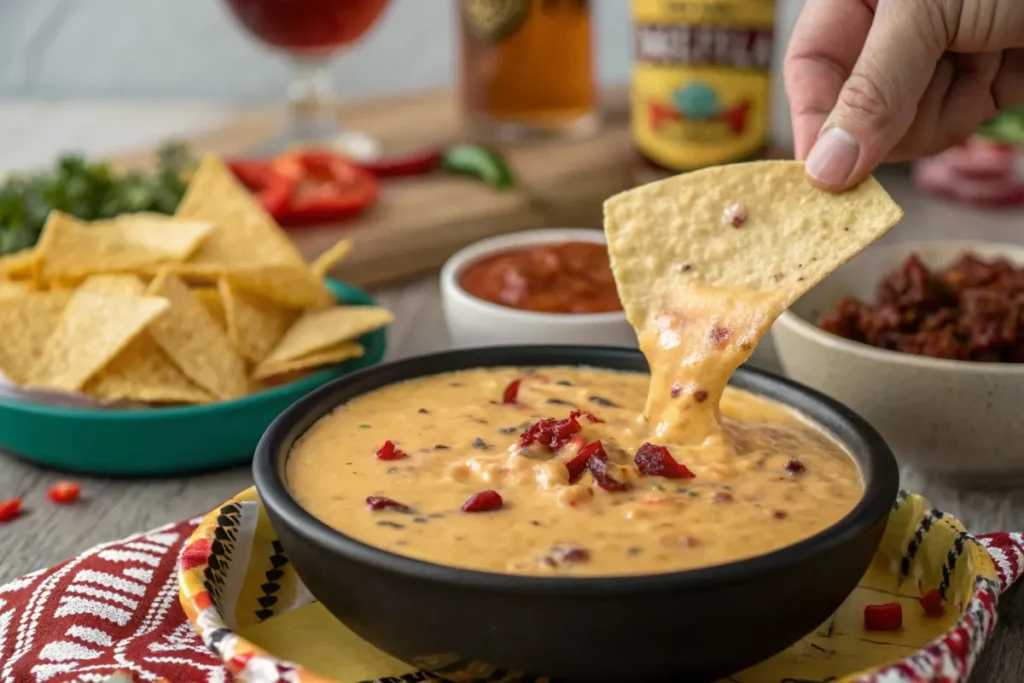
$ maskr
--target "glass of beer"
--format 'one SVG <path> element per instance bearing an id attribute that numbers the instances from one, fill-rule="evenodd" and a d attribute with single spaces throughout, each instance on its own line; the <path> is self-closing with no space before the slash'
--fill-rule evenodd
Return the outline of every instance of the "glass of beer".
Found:
<path id="1" fill-rule="evenodd" d="M 593 133 L 600 126 L 593 64 L 590 0 L 458 0 L 461 27 L 460 96 L 466 122 L 474 135 L 496 141 L 518 141 L 531 138 L 574 137 Z"/>
<path id="2" fill-rule="evenodd" d="M 329 146 L 340 148 L 357 157 L 374 157 L 377 153 L 377 142 L 364 133 L 343 130 L 338 120 L 328 69 L 332 57 L 340 50 L 356 42 L 375 24 L 386 7 L 389 0 L 226 0 L 227 5 L 240 23 L 255 37 L 269 47 L 284 53 L 292 65 L 292 80 L 288 91 L 289 115 L 284 129 L 278 137 L 260 146 L 258 152 L 273 154 L 293 146 Z"/>

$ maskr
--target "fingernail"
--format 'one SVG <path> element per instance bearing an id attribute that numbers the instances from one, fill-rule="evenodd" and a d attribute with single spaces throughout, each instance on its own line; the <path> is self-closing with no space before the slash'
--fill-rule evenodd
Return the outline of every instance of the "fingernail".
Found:
<path id="1" fill-rule="evenodd" d="M 843 188 L 852 173 L 859 157 L 859 145 L 854 137 L 847 132 L 837 127 L 831 127 L 824 131 L 818 138 L 807 157 L 805 164 L 805 171 L 813 179 L 824 186 L 834 188 Z"/>

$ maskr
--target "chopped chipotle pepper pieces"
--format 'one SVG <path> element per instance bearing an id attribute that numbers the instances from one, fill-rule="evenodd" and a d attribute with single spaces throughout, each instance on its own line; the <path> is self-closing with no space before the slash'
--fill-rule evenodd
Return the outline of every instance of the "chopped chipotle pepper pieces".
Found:
<path id="1" fill-rule="evenodd" d="M 900 604 L 894 602 L 878 605 L 869 605 L 864 608 L 864 626 L 867 630 L 878 631 L 888 631 L 899 630 L 902 626 L 902 608 Z"/>
<path id="2" fill-rule="evenodd" d="M 276 220 L 280 222 L 284 216 L 292 195 L 292 181 L 278 172 L 269 162 L 258 160 L 237 159 L 229 162 L 228 166 L 234 175 L 259 202 L 266 211 Z"/>
<path id="3" fill-rule="evenodd" d="M 413 512 L 411 508 L 392 499 L 382 496 L 370 496 L 366 498 L 367 507 L 371 510 L 376 511 L 390 509 L 398 512 L 409 513 Z"/>
<path id="4" fill-rule="evenodd" d="M 569 483 L 574 483 L 578 481 L 583 474 L 588 468 L 589 460 L 593 457 L 603 461 L 607 461 L 607 455 L 603 448 L 601 441 L 595 441 L 585 446 L 574 457 L 568 460 L 565 464 L 570 476 Z"/>
<path id="5" fill-rule="evenodd" d="M 377 459 L 384 461 L 402 460 L 408 457 L 407 453 L 397 448 L 391 440 L 387 440 L 378 450 L 376 454 Z"/>
<path id="6" fill-rule="evenodd" d="M 504 404 L 513 404 L 517 403 L 519 389 L 521 384 L 521 379 L 516 379 L 509 383 L 503 391 L 502 402 Z"/>
<path id="7" fill-rule="evenodd" d="M 21 510 L 21 498 L 14 498 L 4 501 L 0 501 L 0 523 L 10 522 L 19 517 Z"/>
<path id="8" fill-rule="evenodd" d="M 645 442 L 638 450 L 634 459 L 635 463 L 642 474 L 650 476 L 658 476 L 672 479 L 689 478 L 694 478 L 695 474 L 684 465 L 676 461 L 666 447 Z"/>
<path id="9" fill-rule="evenodd" d="M 925 612 L 928 616 L 941 616 L 944 612 L 942 595 L 939 589 L 935 588 L 928 591 L 917 600 Z"/>
<path id="10" fill-rule="evenodd" d="M 493 490 L 484 490 L 474 494 L 462 505 L 461 510 L 470 513 L 494 511 L 501 508 L 503 504 L 503 500 L 500 494 Z"/>
<path id="11" fill-rule="evenodd" d="M 590 457 L 587 462 L 587 467 L 597 484 L 604 490 L 613 492 L 624 491 L 630 487 L 627 484 L 616 479 L 610 474 L 607 461 L 596 457 Z"/>
<path id="12" fill-rule="evenodd" d="M 331 152 L 318 150 L 295 152 L 279 156 L 272 163 L 273 168 L 291 182 L 291 196 L 287 207 L 279 220 L 282 225 L 293 226 L 338 221 L 358 214 L 376 202 L 379 192 L 377 180 L 372 174 L 357 166 L 347 159 Z"/>
<path id="13" fill-rule="evenodd" d="M 559 420 L 551 418 L 541 420 L 531 425 L 520 435 L 519 447 L 527 447 L 533 444 L 537 444 L 552 452 L 556 451 L 568 443 L 574 435 L 582 430 L 575 411 L 569 418 Z"/>
<path id="14" fill-rule="evenodd" d="M 49 487 L 46 494 L 49 500 L 58 504 L 69 504 L 78 500 L 80 496 L 81 488 L 78 483 L 69 481 L 59 481 Z"/>

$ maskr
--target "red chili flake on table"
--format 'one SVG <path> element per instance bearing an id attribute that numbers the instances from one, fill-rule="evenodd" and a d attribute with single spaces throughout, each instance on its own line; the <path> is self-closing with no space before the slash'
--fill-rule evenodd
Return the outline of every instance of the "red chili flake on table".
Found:
<path id="1" fill-rule="evenodd" d="M 902 626 L 902 608 L 900 604 L 894 602 L 878 605 L 869 605 L 864 608 L 864 626 L 867 630 L 876 631 L 888 631 L 899 630 Z"/>
<path id="2" fill-rule="evenodd" d="M 462 504 L 461 511 L 470 513 L 494 511 L 501 508 L 503 504 L 503 500 L 500 494 L 493 490 L 484 490 L 474 494 Z"/>
<path id="3" fill-rule="evenodd" d="M 804 473 L 806 470 L 806 466 L 799 460 L 795 459 L 791 459 L 786 462 L 784 468 L 786 472 L 792 475 L 798 475 Z"/>
<path id="4" fill-rule="evenodd" d="M 0 501 L 0 523 L 4 523 L 12 521 L 21 515 L 21 498 L 14 498 L 6 501 Z"/>
<path id="5" fill-rule="evenodd" d="M 572 458 L 565 463 L 570 475 L 570 483 L 575 483 L 583 474 L 588 468 L 588 462 L 593 457 L 603 461 L 607 461 L 607 455 L 603 448 L 601 441 L 597 440 L 585 446 Z"/>
<path id="6" fill-rule="evenodd" d="M 408 457 L 407 453 L 397 448 L 391 440 L 387 440 L 378 450 L 376 454 L 377 459 L 385 461 L 401 460 Z"/>
<path id="7" fill-rule="evenodd" d="M 687 478 L 694 478 L 695 474 L 684 465 L 674 460 L 669 451 L 666 447 L 648 443 L 644 443 L 638 450 L 634 460 L 641 473 L 650 476 L 659 476 L 672 479 Z"/>
<path id="8" fill-rule="evenodd" d="M 411 508 L 392 499 L 382 496 L 367 496 L 366 503 L 369 509 L 375 511 L 390 509 L 400 512 L 412 512 Z"/>
<path id="9" fill-rule="evenodd" d="M 503 392 L 502 399 L 502 404 L 513 404 L 517 403 L 518 394 L 522 379 L 515 379 L 506 386 Z"/>
<path id="10" fill-rule="evenodd" d="M 590 457 L 587 462 L 587 467 L 596 482 L 602 489 L 614 492 L 627 490 L 628 485 L 615 479 L 610 473 L 607 461 L 596 457 Z"/>
<path id="11" fill-rule="evenodd" d="M 49 500 L 58 504 L 69 504 L 78 500 L 80 496 L 81 488 L 78 483 L 69 481 L 60 481 L 49 487 L 46 494 Z"/>
<path id="12" fill-rule="evenodd" d="M 924 611 L 929 616 L 940 616 L 944 614 L 943 600 L 941 591 L 936 588 L 928 591 L 921 596 L 918 600 Z"/>

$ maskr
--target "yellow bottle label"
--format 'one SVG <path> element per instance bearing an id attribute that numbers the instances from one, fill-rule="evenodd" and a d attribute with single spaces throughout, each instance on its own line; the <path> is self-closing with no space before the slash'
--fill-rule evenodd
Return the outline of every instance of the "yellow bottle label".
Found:
<path id="1" fill-rule="evenodd" d="M 745 159 L 754 155 L 766 145 L 770 108 L 769 96 L 775 0 L 633 0 L 633 11 L 636 53 L 631 82 L 631 122 L 634 140 L 641 152 L 655 163 L 674 170 L 683 171 Z"/>

